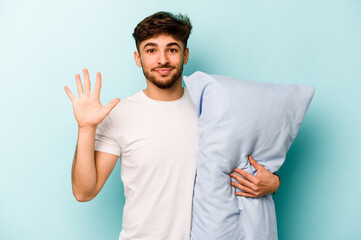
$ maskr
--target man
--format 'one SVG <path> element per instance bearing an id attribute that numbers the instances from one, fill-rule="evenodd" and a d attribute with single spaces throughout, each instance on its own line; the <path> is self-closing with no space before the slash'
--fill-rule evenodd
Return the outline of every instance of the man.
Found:
<path id="1" fill-rule="evenodd" d="M 114 167 L 119 156 L 121 155 L 121 176 L 124 186 L 125 201 L 122 230 L 119 238 L 123 240 L 138 239 L 155 239 L 188 240 L 190 236 L 192 197 L 196 166 L 198 141 L 197 118 L 194 107 L 189 97 L 187 90 L 182 87 L 182 77 L 183 65 L 188 62 L 189 54 L 187 42 L 192 27 L 188 18 L 181 15 L 176 16 L 165 12 L 159 12 L 146 18 L 138 24 L 133 33 L 137 49 L 134 53 L 135 63 L 143 69 L 147 85 L 146 89 L 122 101 L 115 99 L 105 106 L 101 105 L 99 99 L 101 84 L 101 74 L 97 73 L 94 91 L 90 92 L 90 83 L 88 71 L 83 69 L 84 89 L 79 74 L 75 75 L 79 97 L 77 99 L 66 85 L 65 90 L 72 102 L 75 116 L 78 123 L 78 141 L 73 163 L 72 176 L 73 192 L 77 201 L 88 201 L 95 197 L 101 189 Z M 235 170 L 246 178 L 236 177 L 241 183 L 231 183 L 243 191 L 244 196 L 258 197 L 277 190 L 279 183 L 278 178 L 261 167 L 251 158 L 251 162 L 261 169 L 257 177 L 244 175 L 243 170 Z"/>

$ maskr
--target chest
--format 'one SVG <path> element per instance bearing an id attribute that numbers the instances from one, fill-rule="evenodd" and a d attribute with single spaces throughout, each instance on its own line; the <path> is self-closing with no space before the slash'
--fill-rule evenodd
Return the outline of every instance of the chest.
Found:
<path id="1" fill-rule="evenodd" d="M 130 119 L 126 125 L 122 126 L 122 138 L 120 142 L 122 150 L 122 166 L 135 169 L 150 169 L 154 168 L 158 169 L 167 168 L 171 168 L 175 166 L 193 162 L 197 155 L 198 145 L 198 121 L 194 112 L 187 108 L 169 109 L 164 109 L 145 109 L 140 113 L 134 114 Z"/>

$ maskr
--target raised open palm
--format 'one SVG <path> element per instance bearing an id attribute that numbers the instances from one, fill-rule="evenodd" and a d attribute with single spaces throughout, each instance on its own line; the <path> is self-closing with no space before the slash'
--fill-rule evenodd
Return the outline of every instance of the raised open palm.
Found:
<path id="1" fill-rule="evenodd" d="M 79 127 L 95 127 L 103 121 L 104 119 L 116 105 L 120 102 L 119 98 L 114 99 L 105 106 L 102 105 L 100 101 L 101 79 L 101 74 L 98 72 L 96 76 L 96 80 L 93 93 L 91 91 L 91 87 L 88 70 L 83 68 L 84 87 L 84 91 L 82 84 L 79 74 L 76 74 L 76 82 L 78 93 L 78 98 L 75 97 L 67 86 L 64 87 L 65 90 L 72 103 L 75 117 L 78 123 Z"/>

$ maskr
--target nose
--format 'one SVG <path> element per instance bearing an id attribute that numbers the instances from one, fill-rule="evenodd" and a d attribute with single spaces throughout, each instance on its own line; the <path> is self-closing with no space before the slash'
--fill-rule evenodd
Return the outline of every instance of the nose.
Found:
<path id="1" fill-rule="evenodd" d="M 167 53 L 162 51 L 163 52 L 160 52 L 158 60 L 158 64 L 163 65 L 167 64 L 168 62 L 169 64 L 169 59 Z"/>

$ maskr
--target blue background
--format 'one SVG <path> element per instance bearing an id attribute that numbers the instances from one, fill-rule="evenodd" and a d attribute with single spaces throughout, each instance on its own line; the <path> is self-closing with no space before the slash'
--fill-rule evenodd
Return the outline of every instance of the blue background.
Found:
<path id="1" fill-rule="evenodd" d="M 143 72 L 134 64 L 133 53 L 135 46 L 131 34 L 137 23 L 147 16 L 159 10 L 185 13 L 190 17 L 194 27 L 189 41 L 190 59 L 183 74 L 188 75 L 198 70 L 214 74 L 228 75 L 253 81 L 291 84 L 297 83 L 315 86 L 317 90 L 304 122 L 280 172 L 282 184 L 274 198 L 277 210 L 279 239 L 286 240 L 361 239 L 361 163 L 359 154 L 361 130 L 361 0 L 297 0 L 171 1 L 156 0 L 150 1 L 98 1 L 0 0 L 0 50 L 1 108 L 0 227 L 0 239 L 35 239 L 39 240 L 76 239 L 117 239 L 121 226 L 122 207 L 124 200 L 118 164 L 99 195 L 89 203 L 78 203 L 72 195 L 71 184 L 71 166 L 77 138 L 77 125 L 73 116 L 72 107 L 63 89 L 66 84 L 76 93 L 74 73 L 81 73 L 82 67 L 88 67 L 93 81 L 98 70 L 103 75 L 102 102 L 106 103 L 116 97 L 125 98 L 146 87 Z"/>

